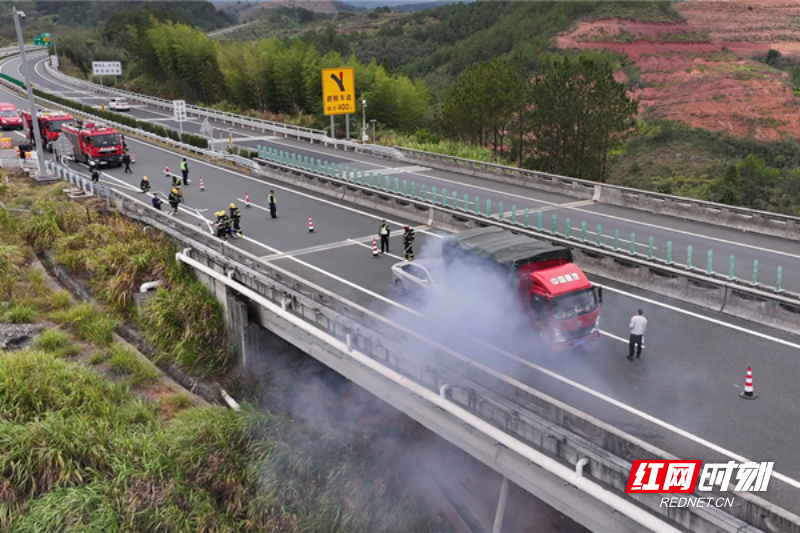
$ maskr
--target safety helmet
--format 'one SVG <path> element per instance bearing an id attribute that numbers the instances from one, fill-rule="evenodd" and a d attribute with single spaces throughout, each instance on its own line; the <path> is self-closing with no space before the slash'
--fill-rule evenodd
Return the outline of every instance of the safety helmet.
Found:
<path id="1" fill-rule="evenodd" d="M 144 176 L 143 179 L 143 181 L 148 181 L 148 177 L 146 176 Z"/>
<path id="2" fill-rule="evenodd" d="M 173 188 L 171 192 L 174 193 L 178 194 L 177 193 L 177 189 L 175 189 Z"/>
<path id="3" fill-rule="evenodd" d="M 403 228 L 405 229 L 409 229 L 409 225 L 404 225 Z"/>
<path id="4" fill-rule="evenodd" d="M 230 208 L 234 208 L 236 207 L 234 203 L 231 203 L 230 206 Z"/>

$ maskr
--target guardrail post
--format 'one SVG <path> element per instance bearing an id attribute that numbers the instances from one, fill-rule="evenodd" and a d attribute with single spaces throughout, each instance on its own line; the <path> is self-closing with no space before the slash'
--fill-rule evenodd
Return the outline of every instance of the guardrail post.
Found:
<path id="1" fill-rule="evenodd" d="M 729 258 L 729 262 L 728 277 L 729 281 L 734 279 L 735 271 L 735 255 L 731 254 Z"/>
<path id="2" fill-rule="evenodd" d="M 517 206 L 513 205 L 511 207 L 511 220 L 512 224 L 517 224 L 517 218 L 516 207 Z"/>
<path id="3" fill-rule="evenodd" d="M 449 206 L 448 205 L 448 201 L 447 190 L 443 188 L 442 191 L 442 205 L 445 207 Z"/>
<path id="4" fill-rule="evenodd" d="M 572 238 L 571 237 L 571 220 L 568 216 L 565 221 L 565 237 L 568 239 Z"/>
<path id="5" fill-rule="evenodd" d="M 426 186 L 427 185 L 423 184 L 421 186 L 421 193 L 422 199 L 423 201 L 427 201 L 427 195 Z"/>
<path id="6" fill-rule="evenodd" d="M 692 245 L 688 245 L 687 248 L 687 255 L 686 268 L 691 270 L 693 268 L 692 263 L 692 255 L 693 249 Z"/>
<path id="7" fill-rule="evenodd" d="M 666 246 L 666 263 L 667 265 L 671 265 L 673 264 L 672 253 L 672 241 L 667 241 Z"/>
<path id="8" fill-rule="evenodd" d="M 629 252 L 631 256 L 636 254 L 636 236 L 635 232 L 631 232 L 630 243 L 630 248 Z"/>
<path id="9" fill-rule="evenodd" d="M 474 206 L 476 216 L 481 214 L 480 209 L 481 206 L 479 196 L 475 196 L 474 201 Z"/>
<path id="10" fill-rule="evenodd" d="M 602 239 L 602 226 L 598 224 L 596 230 L 596 244 L 599 248 L 603 246 Z"/>
<path id="11" fill-rule="evenodd" d="M 713 251 L 709 250 L 707 254 L 707 274 L 713 274 Z"/>
<path id="12" fill-rule="evenodd" d="M 344 177 L 345 181 L 354 181 L 354 172 L 352 176 L 351 175 L 351 171 L 349 167 L 350 166 L 345 166 L 344 169 L 345 174 Z"/>
<path id="13" fill-rule="evenodd" d="M 524 225 L 526 228 L 529 227 L 529 208 L 525 208 L 524 211 Z"/>
<path id="14" fill-rule="evenodd" d="M 487 199 L 486 202 L 486 215 L 487 217 L 491 217 L 492 213 L 491 204 L 491 199 Z"/>
<path id="15" fill-rule="evenodd" d="M 540 210 L 537 213 L 537 230 L 539 231 L 543 231 L 543 214 Z"/>
<path id="16" fill-rule="evenodd" d="M 581 242 L 584 243 L 586 242 L 586 237 L 587 223 L 588 222 L 584 221 L 581 224 Z"/>
<path id="17" fill-rule="evenodd" d="M 613 251 L 618 251 L 619 243 L 619 229 L 614 229 L 614 234 Z"/>
<path id="18" fill-rule="evenodd" d="M 436 205 L 438 196 L 437 193 L 437 189 L 434 185 L 431 189 L 432 196 L 431 198 L 431 202 Z"/>
<path id="19" fill-rule="evenodd" d="M 385 176 L 384 181 L 385 186 L 385 190 L 390 190 L 391 179 L 390 176 Z"/>
<path id="20" fill-rule="evenodd" d="M 455 209 L 458 209 L 458 196 L 456 191 L 453 191 L 452 196 L 452 200 L 453 206 L 451 206 Z"/>
<path id="21" fill-rule="evenodd" d="M 648 259 L 652 260 L 654 255 L 654 239 L 651 235 L 648 240 Z"/>
<path id="22" fill-rule="evenodd" d="M 498 207 L 498 220 L 503 222 L 504 218 L 504 206 L 502 201 L 500 201 Z"/>
<path id="23" fill-rule="evenodd" d="M 415 183 L 413 180 L 411 183 L 411 194 L 412 198 L 416 199 L 416 188 Z"/>
<path id="24" fill-rule="evenodd" d="M 558 215 L 554 214 L 551 217 L 551 232 L 554 236 L 557 232 L 557 216 Z"/>
<path id="25" fill-rule="evenodd" d="M 751 284 L 754 285 L 758 285 L 758 273 L 759 259 L 758 261 L 757 259 L 753 261 L 753 267 Z"/>
<path id="26" fill-rule="evenodd" d="M 308 169 L 308 167 L 309 161 L 308 156 L 303 156 L 301 168 Z"/>
<path id="27" fill-rule="evenodd" d="M 336 177 L 340 179 L 343 179 L 343 168 L 341 164 L 337 164 L 339 165 L 336 165 Z"/>
<path id="28" fill-rule="evenodd" d="M 776 286 L 775 291 L 777 292 L 781 292 L 783 291 L 782 287 L 782 283 L 783 267 L 778 265 L 777 269 Z"/>
<path id="29" fill-rule="evenodd" d="M 399 194 L 399 178 L 394 178 L 394 192 L 397 194 Z"/>
<path id="30" fill-rule="evenodd" d="M 469 208 L 469 196 L 466 192 L 463 197 L 463 210 L 466 212 L 468 212 Z"/>
<path id="31" fill-rule="evenodd" d="M 408 185 L 407 180 L 404 179 L 403 182 L 403 195 L 407 197 L 408 195 Z"/>
<path id="32" fill-rule="evenodd" d="M 317 168 L 317 172 L 322 173 L 322 160 L 318 159 L 316 160 L 317 164 L 316 166 Z"/>

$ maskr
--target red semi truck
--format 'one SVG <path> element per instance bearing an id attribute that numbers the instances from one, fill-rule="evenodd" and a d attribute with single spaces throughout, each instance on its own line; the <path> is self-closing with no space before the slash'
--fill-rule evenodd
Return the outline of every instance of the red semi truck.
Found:
<path id="1" fill-rule="evenodd" d="M 63 126 L 61 131 L 65 138 L 72 144 L 74 161 L 85 162 L 92 160 L 101 165 L 121 165 L 123 152 L 121 135 L 112 128 L 90 122 L 84 123 L 77 119 L 73 124 Z"/>
<path id="2" fill-rule="evenodd" d="M 58 139 L 62 130 L 62 125 L 73 123 L 73 118 L 70 114 L 63 112 L 40 109 L 37 113 L 43 145 L 43 147 L 52 151 L 52 143 Z M 25 123 L 26 135 L 31 143 L 35 142 L 31 113 L 27 111 L 23 111 L 21 115 Z"/>
<path id="3" fill-rule="evenodd" d="M 455 262 L 481 265 L 497 272 L 513 285 L 516 299 L 531 325 L 549 345 L 552 350 L 559 351 L 596 341 L 600 338 L 599 317 L 602 300 L 602 289 L 595 288 L 578 266 L 573 263 L 573 257 L 570 249 L 496 227 L 488 227 L 464 231 L 446 239 L 441 247 L 445 270 Z"/>

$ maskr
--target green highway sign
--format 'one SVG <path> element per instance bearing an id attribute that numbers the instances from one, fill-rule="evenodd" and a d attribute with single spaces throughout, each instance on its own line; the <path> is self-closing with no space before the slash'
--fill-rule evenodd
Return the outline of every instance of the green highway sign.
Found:
<path id="1" fill-rule="evenodd" d="M 45 33 L 38 36 L 34 36 L 33 41 L 35 46 L 42 46 L 51 47 L 53 43 L 52 42 L 52 38 L 49 33 Z"/>

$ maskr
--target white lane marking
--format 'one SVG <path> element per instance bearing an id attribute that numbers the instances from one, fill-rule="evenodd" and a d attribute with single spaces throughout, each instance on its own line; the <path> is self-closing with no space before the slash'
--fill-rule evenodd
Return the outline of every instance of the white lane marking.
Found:
<path id="1" fill-rule="evenodd" d="M 405 259 L 404 258 L 388 252 L 384 253 L 380 253 L 380 257 L 381 256 L 385 255 L 396 259 L 399 261 L 404 261 Z M 366 243 L 357 241 L 356 240 L 348 239 L 350 241 L 354 244 L 371 249 L 372 249 L 372 246 Z"/>
<path id="2" fill-rule="evenodd" d="M 621 409 L 692 441 L 739 462 L 750 462 L 747 458 L 666 422 L 597 391 L 587 386 L 572 380 L 553 371 L 529 361 L 479 339 L 473 339 L 488 348 L 530 368 Z M 406 311 L 416 316 L 425 318 L 423 315 L 394 301 L 322 269 L 293 258 L 288 258 L 344 284 Z M 772 472 L 776 478 L 796 488 L 800 488 L 800 482 L 783 474 Z M 277 250 L 252 239 L 244 238 L 255 244 L 277 252 Z M 628 341 L 614 335 L 602 332 L 609 337 L 624 342 Z"/>
<path id="3" fill-rule="evenodd" d="M 683 230 L 674 229 L 659 225 L 602 213 L 590 211 L 576 207 L 571 207 L 566 204 L 560 204 L 518 194 L 452 180 L 438 176 L 424 175 L 412 171 L 405 173 L 417 175 L 430 180 L 435 180 L 469 188 L 543 204 L 555 209 L 563 208 L 590 214 L 596 217 L 605 218 L 665 231 L 718 242 L 739 247 L 800 259 L 800 255 L 733 241 Z M 271 143 L 292 147 L 297 150 L 309 151 L 334 157 L 334 154 L 311 148 L 299 147 L 287 142 L 271 141 Z M 368 161 L 357 159 L 353 161 L 380 168 L 382 165 Z"/>
<path id="4" fill-rule="evenodd" d="M 705 316 L 701 314 L 690 311 L 664 303 L 608 286 L 595 283 L 595 285 L 609 291 L 619 293 L 644 302 L 696 318 L 718 325 L 764 339 L 796 349 L 800 349 L 800 345 L 783 339 L 776 336 L 763 333 L 733 324 L 728 323 L 718 319 Z"/>

